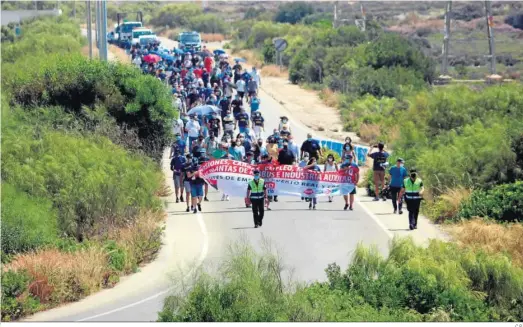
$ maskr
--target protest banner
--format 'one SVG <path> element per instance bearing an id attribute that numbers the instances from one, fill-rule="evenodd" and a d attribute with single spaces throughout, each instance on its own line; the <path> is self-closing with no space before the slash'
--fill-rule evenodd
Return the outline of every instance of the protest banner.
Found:
<path id="1" fill-rule="evenodd" d="M 331 196 L 349 194 L 356 185 L 360 169 L 356 166 L 351 166 L 347 171 L 329 172 L 318 172 L 288 165 L 266 164 L 253 165 L 233 160 L 224 159 L 207 161 L 201 164 L 199 171 L 201 177 L 208 183 L 215 188 L 231 196 L 245 197 L 248 182 L 253 179 L 253 171 L 256 167 L 260 172 L 260 177 L 264 179 L 267 186 L 269 195 L 281 195 L 305 197 L 314 197 Z"/>

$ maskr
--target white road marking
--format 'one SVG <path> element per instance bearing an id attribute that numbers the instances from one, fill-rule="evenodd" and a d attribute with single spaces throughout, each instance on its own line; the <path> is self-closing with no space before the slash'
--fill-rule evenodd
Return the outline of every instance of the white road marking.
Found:
<path id="1" fill-rule="evenodd" d="M 393 237 L 393 235 L 383 223 L 383 222 L 380 221 L 378 217 L 377 217 L 369 210 L 358 197 L 355 197 L 355 199 L 369 216 L 377 223 L 377 225 L 381 227 L 389 237 L 391 240 Z"/>
<path id="2" fill-rule="evenodd" d="M 182 278 L 185 279 L 192 275 L 194 271 L 200 267 L 207 256 L 208 252 L 209 245 L 208 234 L 205 222 L 204 222 L 202 214 L 198 212 L 197 216 L 197 220 L 203 235 L 203 243 L 199 258 L 198 257 L 197 264 Z M 151 296 L 141 300 L 118 308 L 99 314 L 78 320 L 78 322 L 86 321 L 98 318 L 104 316 L 112 314 L 126 309 L 131 308 L 149 301 L 154 299 L 167 293 L 172 290 L 172 287 L 167 288 L 169 289 L 157 293 Z"/>

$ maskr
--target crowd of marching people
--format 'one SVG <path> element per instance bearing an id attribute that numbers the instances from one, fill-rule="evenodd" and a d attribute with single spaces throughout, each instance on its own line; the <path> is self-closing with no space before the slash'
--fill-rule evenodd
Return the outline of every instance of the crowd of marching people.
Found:
<path id="1" fill-rule="evenodd" d="M 254 66 L 249 71 L 240 65 L 244 60 L 237 58 L 230 64 L 228 55 L 222 50 L 210 51 L 204 46 L 201 52 L 174 50 L 162 51 L 156 43 L 142 47 L 138 44 L 131 47 L 130 52 L 133 63 L 146 74 L 151 74 L 167 84 L 172 89 L 173 105 L 180 111 L 180 117 L 174 120 L 172 126 L 175 137 L 170 150 L 171 167 L 174 181 L 176 202 L 186 202 L 186 211 L 196 213 L 202 210 L 202 202 L 208 201 L 208 185 L 199 175 L 198 170 L 201 163 L 213 159 L 229 159 L 254 164 L 266 164 L 295 165 L 307 170 L 331 172 L 347 170 L 358 166 L 356 153 L 350 137 L 346 137 L 339 164 L 331 153 L 327 157 L 323 169 L 317 163 L 323 155 L 321 145 L 309 134 L 301 146 L 296 143 L 289 118 L 281 115 L 279 125 L 267 134 L 261 101 L 258 94 L 262 79 Z M 401 158 L 398 163 L 388 171 L 391 178 L 389 190 L 392 196 L 394 213 L 402 214 L 403 197 L 410 203 L 409 216 L 409 229 L 416 229 L 423 184 L 412 170 L 410 183 Z M 379 150 L 368 154 L 374 161 L 373 167 L 376 201 L 384 194 L 388 154 L 381 143 L 375 146 Z M 344 210 L 353 210 L 355 187 L 344 195 Z M 317 198 L 313 195 L 302 198 L 312 210 L 316 210 Z M 278 196 L 268 196 L 265 206 L 270 211 L 270 202 L 278 202 Z M 222 201 L 229 201 L 229 195 L 223 194 Z M 246 198 L 246 206 L 251 207 L 250 200 Z M 329 196 L 327 201 L 332 202 L 334 197 Z M 356 177 L 356 185 L 359 178 L 359 172 Z"/>

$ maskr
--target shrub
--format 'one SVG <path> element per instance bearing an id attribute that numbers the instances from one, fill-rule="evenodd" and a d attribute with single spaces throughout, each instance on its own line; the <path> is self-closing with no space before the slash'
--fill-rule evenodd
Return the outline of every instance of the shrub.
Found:
<path id="1" fill-rule="evenodd" d="M 497 186 L 488 191 L 478 190 L 473 192 L 469 200 L 464 202 L 459 212 L 458 217 L 467 219 L 474 217 L 489 217 L 501 221 L 508 222 L 523 221 L 523 181 L 516 181 L 515 183 L 505 184 Z"/>
<path id="2" fill-rule="evenodd" d="M 1 234 L 2 260 L 5 253 L 6 255 L 35 250 L 45 245 L 51 244 L 58 238 L 57 217 L 56 211 L 52 207 L 52 202 L 44 198 L 30 197 L 25 193 L 17 190 L 11 185 L 2 182 L 2 200 L 2 225 Z"/>
<path id="3" fill-rule="evenodd" d="M 330 264 L 326 270 L 328 281 L 309 284 L 283 283 L 284 266 L 279 255 L 266 251 L 258 255 L 250 245 L 233 245 L 233 250 L 213 276 L 202 272 L 196 274 L 192 283 L 175 287 L 177 292 L 165 300 L 163 309 L 159 314 L 159 321 L 347 321 L 519 321 L 523 316 L 520 306 L 523 300 L 523 269 L 513 266 L 506 256 L 499 254 L 487 255 L 483 252 L 460 248 L 455 244 L 432 240 L 427 248 L 416 246 L 412 239 L 394 239 L 389 256 L 383 259 L 376 247 L 358 246 L 348 267 L 344 273 L 337 264 Z"/>
<path id="4" fill-rule="evenodd" d="M 3 271 L 1 275 L 2 303 L 1 317 L 2 321 L 10 321 L 17 320 L 19 317 L 36 312 L 40 306 L 39 302 L 31 295 L 27 293 L 27 286 L 31 279 L 26 271 L 12 272 L 14 271 Z"/>
<path id="5" fill-rule="evenodd" d="M 16 65 L 7 68 L 4 73 L 12 78 L 3 81 L 7 89 L 12 92 L 12 101 L 29 109 L 33 106 L 62 106 L 66 112 L 71 112 L 81 117 L 85 117 L 84 110 L 94 110 L 96 105 L 103 104 L 109 113 L 121 127 L 136 130 L 141 142 L 141 150 L 154 157 L 159 158 L 164 147 L 170 139 L 170 120 L 174 117 L 175 111 L 172 107 L 169 92 L 161 82 L 151 76 L 147 76 L 130 66 L 119 64 L 109 64 L 96 61 L 91 61 L 79 55 L 71 56 L 50 56 L 48 61 L 39 66 L 37 72 L 33 72 L 20 68 Z"/>
<path id="6" fill-rule="evenodd" d="M 31 126 L 20 125 L 16 128 L 8 129 L 4 128 L 2 142 L 9 145 L 2 148 L 2 176 L 5 181 L 13 185 L 17 185 L 18 189 L 36 197 L 51 198 L 58 213 L 60 230 L 66 235 L 73 236 L 80 240 L 94 233 L 103 226 L 122 226 L 128 219 L 132 219 L 142 208 L 156 208 L 159 204 L 154 194 L 163 180 L 158 168 L 154 163 L 141 157 L 131 155 L 103 137 L 79 137 L 40 129 L 32 130 Z"/>

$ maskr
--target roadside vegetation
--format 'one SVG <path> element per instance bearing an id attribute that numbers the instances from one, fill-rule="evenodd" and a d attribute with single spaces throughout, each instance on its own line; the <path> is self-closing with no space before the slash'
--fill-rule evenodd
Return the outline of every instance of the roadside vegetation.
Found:
<path id="1" fill-rule="evenodd" d="M 158 162 L 165 144 L 170 139 L 169 121 L 174 116 L 169 93 L 160 82 L 125 65 L 88 60 L 79 53 L 85 42 L 76 23 L 62 17 L 35 20 L 24 25 L 20 37 L 2 42 L 2 253 L 2 321 L 12 321 L 32 313 L 82 298 L 104 287 L 113 287 L 121 275 L 136 272 L 142 264 L 151 260 L 160 248 L 164 215 L 162 203 L 158 195 L 164 188 L 164 177 Z"/>
<path id="2" fill-rule="evenodd" d="M 523 269 L 514 265 L 502 253 L 488 254 L 480 250 L 464 249 L 455 244 L 433 240 L 426 248 L 415 245 L 412 239 L 393 239 L 389 256 L 385 259 L 376 248 L 359 245 L 354 253 L 351 264 L 346 269 L 332 263 L 325 269 L 327 281 L 308 284 L 287 281 L 289 272 L 280 256 L 267 246 L 261 254 L 246 242 L 234 244 L 229 255 L 213 274 L 200 270 L 189 284 L 176 284 L 176 291 L 166 299 L 158 320 L 164 322 L 371 322 L 384 321 L 388 322 L 519 321 L 523 320 Z"/>

